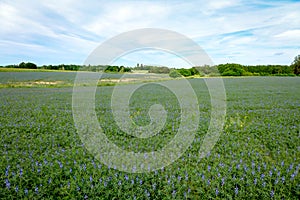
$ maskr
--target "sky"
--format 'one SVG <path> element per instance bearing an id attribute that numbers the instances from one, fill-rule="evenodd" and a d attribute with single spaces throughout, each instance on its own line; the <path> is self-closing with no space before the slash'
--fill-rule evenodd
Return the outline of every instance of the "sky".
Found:
<path id="1" fill-rule="evenodd" d="M 21 62 L 33 62 L 40 66 L 50 64 L 83 64 L 92 51 L 104 42 L 115 36 L 124 32 L 145 28 L 157 28 L 175 31 L 195 41 L 208 55 L 214 64 L 229 63 L 238 63 L 247 65 L 270 64 L 280 64 L 289 65 L 300 52 L 300 0 L 283 0 L 273 1 L 269 0 L 253 1 L 244 0 L 176 1 L 141 1 L 63 0 L 56 1 L 50 0 L 0 0 L 0 65 L 17 64 Z M 116 60 L 113 64 L 129 66 L 134 66 L 138 63 L 176 67 L 189 67 L 187 62 L 176 56 L 165 51 L 153 50 L 140 50 L 128 54 Z"/>

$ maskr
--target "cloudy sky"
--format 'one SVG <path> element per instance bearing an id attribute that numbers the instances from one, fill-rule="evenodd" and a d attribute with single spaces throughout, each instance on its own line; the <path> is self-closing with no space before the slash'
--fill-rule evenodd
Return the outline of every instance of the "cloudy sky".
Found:
<path id="1" fill-rule="evenodd" d="M 40 1 L 36 0 L 0 0 L 0 65 L 15 64 L 22 62 L 33 62 L 39 65 L 48 64 L 82 64 L 93 50 L 103 42 L 123 32 L 144 28 L 156 28 L 172 30 L 185 35 L 199 44 L 207 53 L 215 64 L 224 63 L 258 64 L 290 64 L 295 56 L 300 54 L 300 0 L 264 0 L 260 1 L 256 0 L 249 1 L 245 0 L 161 1 L 141 1 L 61 0 L 57 1 L 49 0 Z M 154 64 L 182 67 L 186 64 L 179 58 L 166 52 L 150 51 L 141 51 L 129 54 L 119 59 L 115 63 L 132 66 L 137 63 Z"/>

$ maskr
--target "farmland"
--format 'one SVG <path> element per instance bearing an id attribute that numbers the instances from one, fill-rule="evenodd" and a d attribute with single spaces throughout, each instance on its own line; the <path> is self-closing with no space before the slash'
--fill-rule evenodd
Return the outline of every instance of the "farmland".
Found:
<path id="1" fill-rule="evenodd" d="M 189 80 L 198 98 L 200 114 L 199 129 L 191 146 L 177 161 L 159 170 L 147 173 L 132 173 L 120 172 L 112 166 L 107 166 L 95 159 L 85 147 L 79 137 L 73 120 L 72 109 L 72 89 L 71 85 L 77 73 L 43 72 L 0 72 L 0 81 L 4 86 L 0 90 L 0 199 L 7 199 L 55 199 L 59 198 L 72 199 L 225 199 L 300 199 L 300 180 L 299 176 L 300 160 L 300 79 L 296 77 L 263 77 L 229 78 L 223 79 L 227 97 L 227 113 L 224 129 L 216 145 L 205 158 L 200 159 L 198 152 L 209 125 L 211 108 L 209 94 L 203 78 Z M 96 111 L 99 122 L 108 138 L 121 148 L 129 151 L 144 152 L 160 149 L 174 137 L 179 126 L 180 116 L 178 101 L 172 92 L 154 83 L 148 83 L 135 92 L 130 103 L 131 115 L 137 124 L 142 125 L 149 123 L 148 109 L 151 105 L 159 103 L 168 111 L 167 122 L 160 133 L 149 139 L 134 138 L 122 132 L 115 123 L 110 106 L 110 99 L 114 86 L 98 87 L 96 93 Z M 64 82 L 57 85 L 23 85 L 19 83 L 38 82 Z"/>

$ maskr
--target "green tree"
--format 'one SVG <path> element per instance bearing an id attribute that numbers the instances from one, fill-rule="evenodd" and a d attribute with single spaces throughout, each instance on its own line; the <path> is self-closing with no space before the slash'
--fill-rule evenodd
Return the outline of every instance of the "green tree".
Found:
<path id="1" fill-rule="evenodd" d="M 171 70 L 169 74 L 170 77 L 172 78 L 176 78 L 181 77 L 181 75 L 178 71 L 174 69 L 175 70 Z"/>
<path id="2" fill-rule="evenodd" d="M 293 62 L 291 66 L 292 66 L 294 70 L 294 74 L 299 75 L 300 73 L 300 55 L 299 55 L 295 57 Z"/>

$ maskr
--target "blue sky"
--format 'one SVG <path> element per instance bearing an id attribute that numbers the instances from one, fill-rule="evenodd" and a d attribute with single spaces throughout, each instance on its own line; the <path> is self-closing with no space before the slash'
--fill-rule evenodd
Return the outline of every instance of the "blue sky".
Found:
<path id="1" fill-rule="evenodd" d="M 265 0 L 260 1 L 232 0 L 190 1 L 136 1 L 62 0 L 58 1 L 46 0 L 41 1 L 35 0 L 26 1 L 18 0 L 0 0 L 0 65 L 15 64 L 22 62 L 33 62 L 39 65 L 48 64 L 82 64 L 91 52 L 104 41 L 123 32 L 143 28 L 158 28 L 172 30 L 185 35 L 199 44 L 207 53 L 215 64 L 223 63 L 260 64 L 290 64 L 295 56 L 300 54 L 300 0 L 281 0 L 277 1 Z M 187 67 L 188 63 L 169 53 L 151 50 L 135 52 L 118 59 L 114 64 L 133 66 L 137 63 L 164 65 L 176 67 Z"/>

